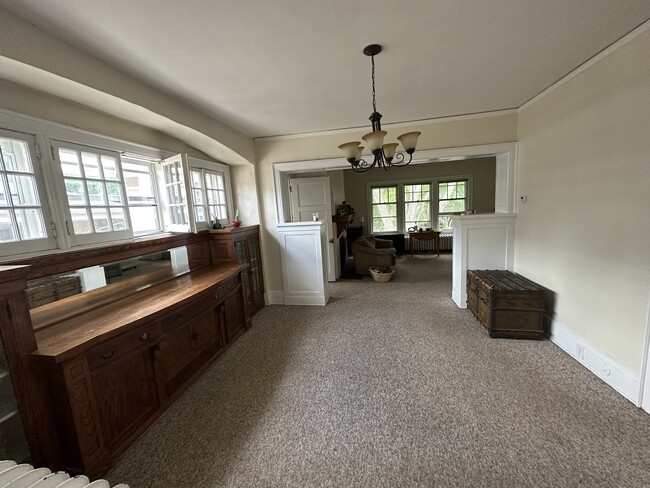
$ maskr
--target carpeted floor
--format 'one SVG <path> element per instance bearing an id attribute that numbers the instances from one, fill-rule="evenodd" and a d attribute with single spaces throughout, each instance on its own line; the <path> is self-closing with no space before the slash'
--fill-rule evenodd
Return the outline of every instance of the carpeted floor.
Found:
<path id="1" fill-rule="evenodd" d="M 550 342 L 489 339 L 468 311 L 457 308 L 450 298 L 451 255 L 400 257 L 393 281 L 380 285 L 369 278 L 332 284 L 332 299 L 326 307 L 266 306 L 254 319 L 252 328 L 126 453 L 107 477 L 112 483 L 125 482 L 133 488 L 220 487 L 650 487 L 650 415 L 637 409 Z"/>

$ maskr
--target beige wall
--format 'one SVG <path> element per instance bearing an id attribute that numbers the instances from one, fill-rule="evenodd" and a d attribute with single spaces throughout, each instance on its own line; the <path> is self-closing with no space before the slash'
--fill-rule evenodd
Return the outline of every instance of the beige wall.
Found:
<path id="1" fill-rule="evenodd" d="M 231 166 L 230 169 L 234 207 L 240 211 L 240 218 L 243 223 L 242 225 L 259 224 L 260 220 L 257 193 L 257 185 L 255 179 L 255 168 L 250 164 L 245 166 Z"/>
<path id="2" fill-rule="evenodd" d="M 276 138 L 256 140 L 256 149 L 258 187 L 264 228 L 263 239 L 263 257 L 266 287 L 267 292 L 280 294 L 282 290 L 282 281 L 279 239 L 276 228 L 278 222 L 276 197 L 273 168 L 274 163 L 294 161 L 313 161 L 314 171 L 319 170 L 318 159 L 342 157 L 338 145 L 344 142 L 360 138 L 369 128 L 355 133 L 340 133 L 317 136 L 299 136 L 292 138 Z M 481 117 L 444 120 L 394 128 L 384 127 L 388 131 L 387 140 L 395 139 L 397 135 L 412 130 L 420 130 L 422 134 L 417 149 L 429 149 L 459 147 L 508 142 L 516 141 L 517 132 L 517 116 L 514 112 Z M 346 193 L 346 199 L 350 201 L 350 195 Z"/>
<path id="3" fill-rule="evenodd" d="M 529 195 L 527 203 L 519 205 L 516 234 L 515 267 L 517 271 L 552 290 L 556 295 L 555 317 L 557 321 L 635 372 L 640 372 L 649 304 L 650 262 L 650 116 L 650 30 L 646 32 L 522 111 L 519 116 L 519 147 L 517 177 L 517 193 Z"/>
<path id="4" fill-rule="evenodd" d="M 495 202 L 495 179 L 496 161 L 494 157 L 469 160 L 411 165 L 404 168 L 394 169 L 389 172 L 381 171 L 374 171 L 363 174 L 356 173 L 351 170 L 345 170 L 345 193 L 347 201 L 354 207 L 356 214 L 354 225 L 360 226 L 363 218 L 364 232 L 369 232 L 369 206 L 367 189 L 369 184 L 384 182 L 411 182 L 421 179 L 462 175 L 473 175 L 473 183 L 472 206 L 478 213 L 489 213 L 494 212 Z"/>

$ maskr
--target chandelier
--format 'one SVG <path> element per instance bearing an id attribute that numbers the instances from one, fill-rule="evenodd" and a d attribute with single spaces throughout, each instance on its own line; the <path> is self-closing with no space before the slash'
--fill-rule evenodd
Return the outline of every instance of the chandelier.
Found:
<path id="1" fill-rule="evenodd" d="M 373 160 L 369 162 L 361 158 L 363 147 L 359 141 L 345 143 L 338 146 L 342 151 L 346 159 L 351 165 L 353 170 L 358 173 L 366 173 L 376 167 L 380 167 L 387 171 L 394 166 L 407 166 L 412 160 L 412 156 L 416 148 L 417 140 L 421 133 L 417 131 L 403 134 L 396 138 L 402 143 L 404 150 L 408 155 L 408 161 L 402 152 L 396 153 L 398 143 L 383 144 L 387 132 L 382 130 L 380 120 L 382 116 L 376 109 L 375 80 L 375 69 L 374 56 L 381 52 L 382 48 L 378 43 L 366 46 L 363 50 L 364 55 L 371 57 L 372 73 L 372 100 L 373 112 L 368 119 L 372 122 L 372 131 L 362 137 L 373 155 Z"/>

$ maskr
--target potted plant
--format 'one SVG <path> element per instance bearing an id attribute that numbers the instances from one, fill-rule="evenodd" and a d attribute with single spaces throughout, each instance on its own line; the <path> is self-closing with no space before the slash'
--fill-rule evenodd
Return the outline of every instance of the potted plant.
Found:
<path id="1" fill-rule="evenodd" d="M 342 203 L 336 205 L 336 221 L 342 223 L 352 223 L 355 215 L 355 211 L 353 207 L 344 200 Z"/>

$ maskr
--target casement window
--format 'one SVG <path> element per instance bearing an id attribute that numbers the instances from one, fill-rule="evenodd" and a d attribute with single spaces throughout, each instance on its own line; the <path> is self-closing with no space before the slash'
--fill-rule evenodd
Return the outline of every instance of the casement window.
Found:
<path id="1" fill-rule="evenodd" d="M 468 208 L 468 180 L 459 180 L 457 181 L 447 181 L 438 183 L 438 221 L 437 228 L 441 230 L 452 228 L 451 219 L 451 215 L 465 212 Z"/>
<path id="2" fill-rule="evenodd" d="M 407 232 L 409 228 L 413 227 L 418 228 L 431 228 L 431 183 L 423 184 L 404 184 L 404 232 Z"/>
<path id="3" fill-rule="evenodd" d="M 63 211 L 66 219 L 66 229 L 73 245 L 93 244 L 130 238 L 132 235 L 126 195 L 123 181 L 119 153 L 60 141 L 52 141 L 58 163 L 60 186 L 65 189 L 65 203 Z"/>
<path id="4" fill-rule="evenodd" d="M 162 151 L 81 131 L 45 121 L 24 118 L 17 114 L 0 113 L 0 177 L 0 258 L 75 247 L 92 246 L 163 232 L 194 232 L 198 227 L 207 228 L 210 221 L 215 218 L 225 225 L 233 214 L 229 169 L 227 165 L 191 158 L 184 154 L 161 160 Z M 21 128 L 19 133 L 5 128 Z"/>
<path id="5" fill-rule="evenodd" d="M 398 203 L 397 198 L 398 190 L 397 186 L 385 186 L 381 187 L 373 187 L 371 190 L 371 210 L 372 220 L 371 218 L 372 233 L 379 233 L 396 232 L 398 228 Z"/>
<path id="6" fill-rule="evenodd" d="M 136 157 L 131 157 L 122 155 L 122 171 L 126 190 L 129 213 L 134 235 L 143 235 L 156 233 L 162 230 L 157 193 L 155 163 Z"/>
<path id="7" fill-rule="evenodd" d="M 228 214 L 224 174 L 205 169 L 191 168 L 191 186 L 194 210 L 194 217 L 197 225 L 202 224 L 206 225 L 216 220 L 226 223 L 228 220 Z"/>
<path id="8" fill-rule="evenodd" d="M 47 204 L 47 200 L 38 163 L 35 157 L 37 153 L 33 136 L 8 131 L 0 130 L 0 255 L 9 255 L 21 252 L 33 252 L 55 248 L 54 227 Z"/>

